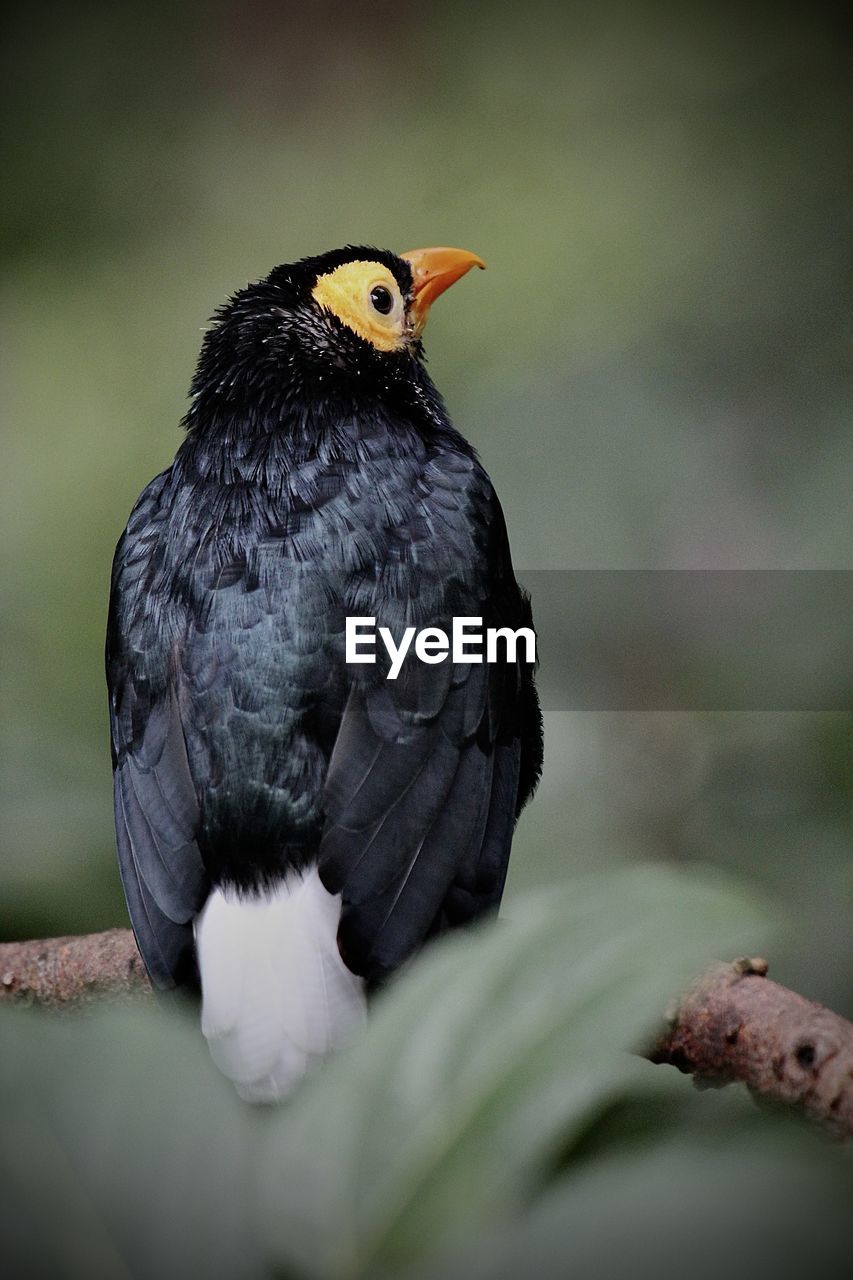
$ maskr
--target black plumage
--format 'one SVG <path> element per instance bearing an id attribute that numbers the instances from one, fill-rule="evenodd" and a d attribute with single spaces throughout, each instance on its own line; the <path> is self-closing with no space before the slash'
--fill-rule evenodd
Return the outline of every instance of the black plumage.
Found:
<path id="1" fill-rule="evenodd" d="M 293 871 L 317 864 L 323 885 L 342 900 L 338 944 L 346 966 L 371 982 L 380 981 L 434 933 L 473 920 L 500 902 L 515 820 L 541 770 L 541 721 L 530 664 L 424 664 L 410 654 L 397 681 L 385 679 L 387 666 L 348 666 L 343 658 L 345 617 L 371 617 L 398 637 L 406 626 L 450 628 L 453 616 L 481 616 L 486 626 L 530 625 L 530 604 L 515 581 L 501 507 L 475 452 L 452 425 L 424 366 L 420 339 L 411 327 L 400 349 L 381 351 L 312 297 L 318 278 L 350 262 L 380 263 L 396 279 L 408 313 L 413 297 L 413 272 L 406 259 L 370 248 L 349 248 L 274 270 L 265 280 L 243 289 L 218 311 L 204 340 L 185 424 L 188 432 L 172 465 L 142 492 L 115 553 L 107 644 L 118 854 L 133 926 L 152 980 L 161 988 L 194 981 L 193 923 L 215 885 L 262 893 Z"/>

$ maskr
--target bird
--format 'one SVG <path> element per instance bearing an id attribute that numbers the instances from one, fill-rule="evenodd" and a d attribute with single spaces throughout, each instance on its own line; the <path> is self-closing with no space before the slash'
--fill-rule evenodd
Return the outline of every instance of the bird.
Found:
<path id="1" fill-rule="evenodd" d="M 450 629 L 454 618 L 476 618 L 497 628 L 533 627 L 530 597 L 516 582 L 502 507 L 476 451 L 454 426 L 426 368 L 422 334 L 433 301 L 483 259 L 465 250 L 433 247 L 399 254 L 365 245 L 350 245 L 280 266 L 235 293 L 216 311 L 203 339 L 175 461 L 143 489 L 118 543 L 112 568 L 106 651 L 118 866 L 136 940 L 154 989 L 194 991 L 212 1058 L 248 1102 L 276 1103 L 362 1027 L 372 995 L 435 937 L 494 914 L 501 900 L 516 821 L 542 771 L 542 718 L 529 654 L 494 662 L 423 661 L 411 652 L 393 681 L 379 645 L 374 664 L 346 662 L 347 618 L 370 619 L 397 638 L 406 627 Z"/>

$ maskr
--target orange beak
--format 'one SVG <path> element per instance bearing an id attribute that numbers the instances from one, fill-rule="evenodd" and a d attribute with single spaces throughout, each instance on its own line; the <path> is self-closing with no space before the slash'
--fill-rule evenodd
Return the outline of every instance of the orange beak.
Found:
<path id="1" fill-rule="evenodd" d="M 415 334 L 419 335 L 425 326 L 430 306 L 437 297 L 475 266 L 484 269 L 486 265 L 478 255 L 456 248 L 438 247 L 408 251 L 400 255 L 411 267 L 413 278 L 413 299 L 410 305 L 410 316 Z"/>

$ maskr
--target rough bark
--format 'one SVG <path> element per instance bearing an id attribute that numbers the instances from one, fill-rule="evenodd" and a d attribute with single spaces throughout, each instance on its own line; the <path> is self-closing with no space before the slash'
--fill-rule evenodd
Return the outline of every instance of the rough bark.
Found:
<path id="1" fill-rule="evenodd" d="M 150 997 L 151 988 L 131 930 L 114 929 L 102 933 L 80 936 L 0 944 L 0 1001 L 59 1009 L 75 1008 L 108 997 L 127 1000 Z"/>
<path id="2" fill-rule="evenodd" d="M 766 961 L 747 959 L 713 966 L 696 980 L 673 1009 L 668 1026 L 649 1055 L 653 1062 L 673 1064 L 708 1086 L 742 1082 L 761 1097 L 801 1106 L 808 1116 L 842 1137 L 853 1138 L 853 1025 L 831 1011 L 768 979 Z M 0 1002 L 35 1004 L 54 1009 L 76 1008 L 104 998 L 151 999 L 151 989 L 131 931 L 114 929 L 100 934 L 0 944 Z"/>
<path id="3" fill-rule="evenodd" d="M 764 1098 L 801 1106 L 807 1115 L 841 1137 L 853 1138 L 853 1024 L 826 1008 L 768 979 L 765 960 L 745 959 L 713 966 L 698 978 L 680 1000 L 667 1029 L 650 1056 L 654 1062 L 669 1063 L 696 1077 L 701 1084 L 722 1085 L 737 1081 L 746 1084 L 753 1093 Z"/>

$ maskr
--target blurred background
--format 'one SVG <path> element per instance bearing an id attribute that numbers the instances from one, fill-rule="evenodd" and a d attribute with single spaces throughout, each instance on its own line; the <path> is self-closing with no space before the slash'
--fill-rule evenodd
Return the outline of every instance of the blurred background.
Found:
<path id="1" fill-rule="evenodd" d="M 431 370 L 458 425 L 479 449 L 503 500 L 520 578 L 555 569 L 847 569 L 850 559 L 849 314 L 845 289 L 850 83 L 839 8 L 811 4 L 554 4 L 274 3 L 264 0 L 32 3 L 4 7 L 2 252 L 3 400 L 3 767 L 0 937 L 69 933 L 127 922 L 114 857 L 102 649 L 112 551 L 139 490 L 172 459 L 203 325 L 227 294 L 277 263 L 354 241 L 399 249 L 446 242 L 477 250 L 490 266 L 436 307 L 426 339 Z M 773 975 L 852 1015 L 851 715 L 838 711 L 574 711 L 547 706 L 546 769 L 538 797 L 520 824 L 505 906 L 526 886 L 563 880 L 582 869 L 648 858 L 721 864 L 770 889 L 787 924 L 773 957 Z M 815 621 L 806 610 L 791 620 L 801 652 L 808 655 Z M 614 650 L 631 648 L 631 632 L 609 638 Z"/>

